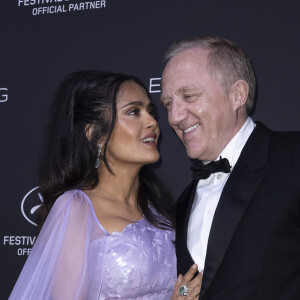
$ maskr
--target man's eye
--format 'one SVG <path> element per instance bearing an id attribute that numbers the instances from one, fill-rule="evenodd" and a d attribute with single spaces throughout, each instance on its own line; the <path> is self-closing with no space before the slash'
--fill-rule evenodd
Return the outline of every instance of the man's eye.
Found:
<path id="1" fill-rule="evenodd" d="M 172 105 L 171 101 L 166 101 L 168 102 L 164 102 L 164 106 L 167 110 L 171 108 L 171 103 Z"/>
<path id="2" fill-rule="evenodd" d="M 187 94 L 185 96 L 184 94 L 184 99 L 187 99 L 188 100 L 192 98 L 193 96 L 194 95 Z"/>
<path id="3" fill-rule="evenodd" d="M 196 101 L 200 96 L 201 98 L 201 93 L 195 93 L 191 94 L 185 94 L 183 95 L 183 99 L 188 102 L 192 102 Z"/>

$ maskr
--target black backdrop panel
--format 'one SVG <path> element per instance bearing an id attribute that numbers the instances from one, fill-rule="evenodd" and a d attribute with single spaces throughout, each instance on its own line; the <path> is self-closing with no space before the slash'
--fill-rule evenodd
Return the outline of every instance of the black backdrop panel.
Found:
<path id="1" fill-rule="evenodd" d="M 300 1 L 254 1 L 168 0 L 109 0 L 105 1 L 29 0 L 3 0 L 0 5 L 0 48 L 1 62 L 0 85 L 0 178 L 1 200 L 1 282 L 0 299 L 7 299 L 34 242 L 37 230 L 33 222 L 36 209 L 40 204 L 40 198 L 36 191 L 36 168 L 43 131 L 47 118 L 48 106 L 52 98 L 54 90 L 60 80 L 70 72 L 82 69 L 97 69 L 129 73 L 140 77 L 149 88 L 154 102 L 157 104 L 162 136 L 160 144 L 161 161 L 154 167 L 176 198 L 190 179 L 189 161 L 185 154 L 184 148 L 167 124 L 166 113 L 159 102 L 160 79 L 163 66 L 163 54 L 173 41 L 198 35 L 222 36 L 237 42 L 249 55 L 256 71 L 258 82 L 258 90 L 256 107 L 253 119 L 264 121 L 270 128 L 281 130 L 300 130 L 299 105 L 300 34 Z"/>

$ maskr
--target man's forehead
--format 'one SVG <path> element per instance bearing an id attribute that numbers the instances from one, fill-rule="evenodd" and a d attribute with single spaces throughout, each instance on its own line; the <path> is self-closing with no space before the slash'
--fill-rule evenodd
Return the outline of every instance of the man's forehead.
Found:
<path id="1" fill-rule="evenodd" d="M 167 64 L 162 74 L 162 85 L 164 85 L 166 81 L 170 80 L 183 79 L 186 77 L 186 79 L 191 76 L 198 75 L 199 72 L 203 73 L 203 72 L 207 71 L 207 57 L 206 53 L 203 55 L 190 55 L 189 54 L 190 51 L 186 50 L 185 52 L 178 54 L 171 59 Z"/>
<path id="2" fill-rule="evenodd" d="M 179 52 L 172 57 L 167 64 L 165 69 L 169 67 L 170 66 L 177 65 L 175 66 L 182 65 L 191 66 L 196 63 L 205 63 L 206 65 L 208 55 L 210 51 L 208 49 L 204 49 L 199 47 L 183 50 Z"/>

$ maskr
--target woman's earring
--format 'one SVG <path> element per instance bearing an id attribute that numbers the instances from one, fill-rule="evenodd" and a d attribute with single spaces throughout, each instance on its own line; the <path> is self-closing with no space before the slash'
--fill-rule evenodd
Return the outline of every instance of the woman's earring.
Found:
<path id="1" fill-rule="evenodd" d="M 96 161 L 95 166 L 96 169 L 99 168 L 100 164 L 100 160 L 101 148 L 101 144 L 98 144 L 98 152 Z"/>

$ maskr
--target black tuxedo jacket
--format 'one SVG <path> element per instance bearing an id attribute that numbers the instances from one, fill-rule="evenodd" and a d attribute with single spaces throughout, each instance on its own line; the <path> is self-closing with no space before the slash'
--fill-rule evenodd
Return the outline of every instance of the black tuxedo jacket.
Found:
<path id="1" fill-rule="evenodd" d="M 259 122 L 250 136 L 242 152 L 223 189 L 214 217 L 209 237 L 201 291 L 199 299 L 208 300 L 300 300 L 300 132 L 272 132 Z M 197 184 L 195 180 L 185 190 L 177 201 L 176 218 L 176 251 L 178 263 L 178 273 L 184 274 L 194 262 L 187 248 L 187 231 L 189 218 Z"/>

